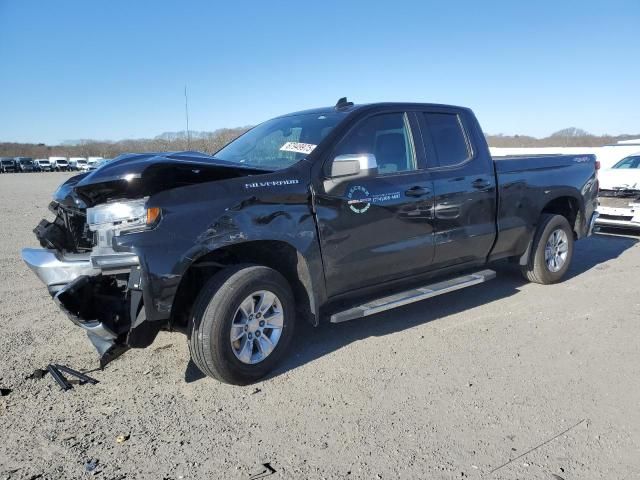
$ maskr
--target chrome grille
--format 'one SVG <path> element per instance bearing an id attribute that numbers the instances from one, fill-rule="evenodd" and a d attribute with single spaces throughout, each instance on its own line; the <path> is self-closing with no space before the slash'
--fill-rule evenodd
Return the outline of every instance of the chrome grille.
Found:
<path id="1" fill-rule="evenodd" d="M 630 208 L 629 204 L 634 202 L 634 198 L 610 197 L 599 197 L 599 202 L 601 206 L 615 208 Z"/>

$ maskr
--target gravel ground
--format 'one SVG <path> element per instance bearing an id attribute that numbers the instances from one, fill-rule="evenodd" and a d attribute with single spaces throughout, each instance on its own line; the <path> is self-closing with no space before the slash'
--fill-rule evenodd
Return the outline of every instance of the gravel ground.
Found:
<path id="1" fill-rule="evenodd" d="M 0 398 L 0 479 L 123 478 L 248 479 L 267 471 L 266 463 L 276 471 L 270 478 L 589 479 L 640 479 L 640 297 L 638 291 L 640 252 L 637 236 L 598 235 L 579 243 L 568 280 L 550 287 L 525 283 L 511 265 L 499 266 L 496 281 L 351 323 L 299 328 L 291 355 L 272 378 L 249 387 L 232 387 L 203 377 L 190 362 L 184 335 L 163 332 L 151 348 L 131 351 L 94 375 L 101 383 L 62 392 L 48 375 L 37 381 L 26 376 L 53 361 L 88 371 L 97 366 L 96 356 L 86 337 L 57 310 L 44 288 L 18 257 L 21 246 L 37 246 L 31 230 L 42 217 L 50 217 L 47 207 L 53 189 L 70 174 L 0 174 L 0 387 L 13 390 Z M 128 437 L 122 444 L 115 441 L 119 434 Z"/>

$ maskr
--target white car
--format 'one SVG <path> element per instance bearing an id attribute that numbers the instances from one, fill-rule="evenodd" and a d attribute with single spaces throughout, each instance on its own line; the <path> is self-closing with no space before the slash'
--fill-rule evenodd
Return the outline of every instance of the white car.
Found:
<path id="1" fill-rule="evenodd" d="M 597 225 L 614 227 L 640 229 L 640 151 L 618 162 L 611 169 L 601 170 L 599 177 L 600 190 L 598 199 L 599 203 L 598 210 L 599 216 L 596 222 Z"/>

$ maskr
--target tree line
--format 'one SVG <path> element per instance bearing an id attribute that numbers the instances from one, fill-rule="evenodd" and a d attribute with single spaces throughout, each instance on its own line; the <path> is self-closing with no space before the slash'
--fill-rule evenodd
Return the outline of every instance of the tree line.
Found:
<path id="1" fill-rule="evenodd" d="M 251 127 L 222 128 L 213 132 L 191 132 L 188 136 L 186 132 L 165 133 L 151 139 L 129 139 L 117 141 L 83 140 L 65 142 L 59 145 L 0 142 L 0 156 L 12 157 L 21 156 L 36 158 L 46 158 L 52 156 L 77 157 L 93 157 L 113 158 L 123 153 L 142 152 L 156 152 L 193 150 L 212 154 L 249 129 Z"/>
<path id="2" fill-rule="evenodd" d="M 486 136 L 488 142 L 491 147 L 598 147 L 616 143 L 622 140 L 640 139 L 640 134 L 634 135 L 594 135 L 579 128 L 571 127 L 556 132 L 547 137 L 539 138 L 523 135 L 515 135 L 509 136 L 501 134 L 491 135 Z"/>
<path id="3" fill-rule="evenodd" d="M 7 157 L 22 156 L 36 158 L 46 158 L 52 156 L 77 157 L 86 157 L 93 156 L 107 158 L 112 158 L 124 153 L 139 152 L 153 152 L 194 150 L 211 154 L 217 151 L 232 140 L 247 131 L 250 127 L 238 127 L 221 129 L 211 132 L 168 132 L 151 139 L 129 139 L 118 141 L 81 140 L 68 142 L 58 145 L 0 142 L 0 156 Z M 616 143 L 621 140 L 640 138 L 640 134 L 636 135 L 594 135 L 574 127 L 558 131 L 547 137 L 541 138 L 523 135 L 505 135 L 501 134 L 487 135 L 488 144 L 493 147 L 596 147 Z"/>

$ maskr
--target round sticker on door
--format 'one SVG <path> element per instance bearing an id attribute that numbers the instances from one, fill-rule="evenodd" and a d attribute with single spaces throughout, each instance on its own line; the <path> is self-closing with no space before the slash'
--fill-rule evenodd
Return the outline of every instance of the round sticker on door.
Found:
<path id="1" fill-rule="evenodd" d="M 364 187 L 359 185 L 355 185 L 350 188 L 347 195 L 349 208 L 356 213 L 364 213 L 370 208 L 371 204 L 371 197 L 369 191 Z"/>

